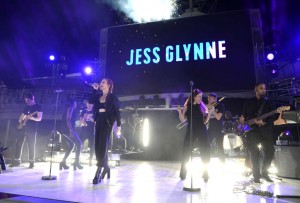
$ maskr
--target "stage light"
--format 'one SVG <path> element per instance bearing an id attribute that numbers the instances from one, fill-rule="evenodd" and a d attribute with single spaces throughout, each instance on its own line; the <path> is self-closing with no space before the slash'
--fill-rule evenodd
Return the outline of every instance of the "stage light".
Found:
<path id="1" fill-rule="evenodd" d="M 93 71 L 91 67 L 90 66 L 86 66 L 84 69 L 84 73 L 87 75 L 91 75 Z"/>
<path id="2" fill-rule="evenodd" d="M 279 136 L 279 138 L 283 139 L 287 139 L 291 137 L 291 133 L 288 129 L 287 131 L 281 132 Z"/>
<path id="3" fill-rule="evenodd" d="M 277 174 L 278 173 L 278 169 L 274 166 L 271 166 L 268 170 L 269 173 L 273 174 Z"/>
<path id="4" fill-rule="evenodd" d="M 277 61 L 278 55 L 277 51 L 276 50 L 275 45 L 267 47 L 265 47 L 266 64 L 267 63 L 273 63 Z"/>
<path id="5" fill-rule="evenodd" d="M 148 22 L 161 20 L 170 19 L 176 8 L 176 5 L 173 0 L 153 0 L 149 1 L 145 0 L 128 0 L 130 1 L 115 0 L 113 4 L 113 6 L 122 11 L 130 18 L 134 21 L 139 23 L 144 22 Z"/>
<path id="6" fill-rule="evenodd" d="M 277 64 L 272 64 L 267 66 L 269 71 L 269 74 L 271 78 L 277 78 L 279 75 L 279 68 Z"/>
<path id="7" fill-rule="evenodd" d="M 274 53 L 268 53 L 267 55 L 267 59 L 270 61 L 274 59 L 275 55 L 274 57 Z"/>
<path id="8" fill-rule="evenodd" d="M 143 128 L 143 146 L 146 147 L 149 145 L 149 121 L 146 117 L 146 119 L 144 119 Z"/>
<path id="9" fill-rule="evenodd" d="M 49 58 L 52 62 L 53 61 L 55 60 L 55 56 L 54 55 L 50 55 Z"/>

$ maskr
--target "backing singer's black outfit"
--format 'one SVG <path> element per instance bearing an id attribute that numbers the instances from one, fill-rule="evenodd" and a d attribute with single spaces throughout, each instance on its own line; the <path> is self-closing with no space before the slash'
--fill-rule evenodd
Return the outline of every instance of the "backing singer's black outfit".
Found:
<path id="1" fill-rule="evenodd" d="M 208 164 L 210 160 L 210 149 L 208 141 L 207 133 L 207 129 L 204 123 L 203 118 L 204 117 L 201 111 L 199 103 L 195 105 L 192 105 L 192 122 L 191 121 L 191 106 L 189 105 L 188 104 L 186 114 L 187 122 L 188 122 L 186 135 L 185 135 L 183 148 L 181 165 L 180 176 L 181 179 L 185 179 L 187 171 L 186 170 L 186 163 L 188 163 L 191 153 L 191 152 L 194 147 L 199 147 L 194 145 L 198 142 L 195 141 L 198 139 L 200 154 L 202 161 L 204 164 Z M 192 150 L 190 147 L 190 124 L 192 123 Z M 204 174 L 204 178 L 208 178 L 207 171 L 205 171 Z"/>
<path id="2" fill-rule="evenodd" d="M 273 158 L 274 152 L 273 132 L 274 120 L 275 120 L 274 116 L 270 116 L 262 121 L 266 122 L 266 125 L 260 127 L 254 124 L 255 125 L 249 126 L 253 129 L 246 133 L 246 142 L 247 148 L 249 152 L 252 165 L 252 170 L 255 183 L 258 182 L 261 177 L 268 179 L 268 170 L 271 164 Z M 274 104 L 270 101 L 264 98 L 258 99 L 256 97 L 246 101 L 244 105 L 243 114 L 241 114 L 245 117 L 245 121 L 258 117 L 258 113 L 260 110 L 262 104 L 263 106 L 260 115 L 268 113 L 275 110 Z M 260 142 L 262 147 L 263 157 L 262 161 L 261 170 L 259 163 L 260 152 L 258 146 Z"/>
<path id="3" fill-rule="evenodd" d="M 80 164 L 80 157 L 82 142 L 75 129 L 75 125 L 77 116 L 77 113 L 75 109 L 73 111 L 70 120 L 71 129 L 74 129 L 73 136 L 70 136 L 71 133 L 67 123 L 70 122 L 67 120 L 68 112 L 72 106 L 67 105 L 64 110 L 62 118 L 62 120 L 59 132 L 64 136 L 62 137 L 65 141 L 67 145 L 64 157 L 61 163 L 60 164 L 60 171 L 62 168 L 67 169 L 70 167 L 66 166 L 66 162 L 69 156 L 75 147 L 76 147 L 75 156 L 75 160 L 73 166 L 74 170 L 76 170 L 76 168 L 82 169 L 83 168 Z"/>
<path id="4" fill-rule="evenodd" d="M 102 166 L 103 168 L 103 175 L 107 174 L 109 179 L 108 153 L 108 149 L 110 141 L 110 137 L 114 123 L 116 122 L 117 126 L 121 126 L 121 117 L 119 109 L 119 102 L 118 98 L 114 95 L 110 93 L 106 96 L 106 100 L 105 103 L 101 103 L 100 100 L 102 93 L 98 94 L 97 94 L 96 90 L 91 98 L 94 103 L 94 120 L 96 121 L 95 130 L 95 154 L 98 168 L 94 179 L 92 183 L 96 184 L 101 181 L 100 176 Z M 103 178 L 102 176 L 101 174 L 101 178 Z"/>

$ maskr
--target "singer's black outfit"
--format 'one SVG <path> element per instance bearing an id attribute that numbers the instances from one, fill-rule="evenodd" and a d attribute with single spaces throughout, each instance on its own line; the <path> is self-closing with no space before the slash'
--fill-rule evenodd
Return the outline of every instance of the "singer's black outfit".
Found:
<path id="1" fill-rule="evenodd" d="M 90 155 L 89 160 L 91 161 L 93 157 L 94 153 L 95 134 L 95 125 L 92 119 L 91 118 L 95 117 L 93 116 L 94 110 L 88 111 L 87 109 L 83 109 L 80 115 L 80 116 L 82 119 L 85 115 L 86 117 L 86 121 L 85 121 L 87 125 L 82 127 L 81 129 L 81 133 L 84 137 L 88 139 L 89 143 L 90 151 Z"/>
<path id="2" fill-rule="evenodd" d="M 203 116 L 199 104 L 194 104 L 196 105 L 192 105 L 192 122 L 191 121 L 191 107 L 189 104 L 187 107 L 186 116 L 188 124 L 187 127 L 187 131 L 184 140 L 184 144 L 183 148 L 181 165 L 180 176 L 181 179 L 185 179 L 187 171 L 186 170 L 186 163 L 188 163 L 191 153 L 194 147 L 196 148 L 195 144 L 197 143 L 196 140 L 198 139 L 200 154 L 202 161 L 204 164 L 208 164 L 210 160 L 210 149 L 208 141 L 207 133 L 207 129 L 204 123 Z M 192 150 L 190 147 L 190 124 L 192 123 Z M 204 172 L 207 173 L 207 171 Z"/>
<path id="3" fill-rule="evenodd" d="M 91 98 L 94 103 L 94 120 L 96 121 L 95 132 L 95 153 L 98 167 L 93 183 L 96 184 L 101 181 L 100 176 L 102 166 L 104 169 L 102 173 L 101 178 L 108 172 L 108 179 L 109 177 L 108 154 L 108 149 L 110 141 L 110 137 L 114 123 L 116 122 L 117 126 L 121 126 L 121 117 L 119 109 L 119 102 L 118 98 L 114 95 L 110 93 L 106 96 L 106 100 L 105 103 L 101 103 L 100 100 L 102 93 L 98 94 L 95 90 Z"/>
<path id="4" fill-rule="evenodd" d="M 26 125 L 22 128 L 19 130 L 19 134 L 17 138 L 16 145 L 16 159 L 17 163 L 15 163 L 15 165 L 19 165 L 21 160 L 22 149 L 24 144 L 25 138 L 26 138 L 28 149 L 30 168 L 32 168 L 35 160 L 35 152 L 36 138 L 38 126 L 38 122 L 31 120 L 27 120 Z M 39 104 L 35 104 L 31 106 L 29 106 L 29 105 L 25 107 L 22 113 L 25 115 L 27 115 L 31 114 L 35 112 L 42 112 L 42 108 Z M 37 117 L 37 114 L 34 114 L 33 117 Z"/>
<path id="5" fill-rule="evenodd" d="M 212 114 L 209 120 L 208 126 L 208 133 L 210 141 L 211 146 L 213 142 L 213 140 L 215 140 L 216 144 L 217 151 L 218 155 L 220 161 L 224 163 L 225 161 L 224 147 L 223 146 L 224 135 L 222 131 L 223 131 L 223 123 L 224 107 L 222 104 L 218 104 L 215 108 L 216 113 L 222 113 L 222 117 L 218 121 Z"/>
<path id="6" fill-rule="evenodd" d="M 268 178 L 268 170 L 271 164 L 273 158 L 274 152 L 273 131 L 274 121 L 276 117 L 275 116 L 271 116 L 263 120 L 267 125 L 260 127 L 254 124 L 255 125 L 249 126 L 253 129 L 246 133 L 246 138 L 247 148 L 250 154 L 251 161 L 252 165 L 252 170 L 255 183 L 260 181 L 258 180 L 262 177 L 266 179 Z M 242 114 L 245 118 L 246 121 L 260 116 L 256 114 L 258 114 L 262 104 L 263 106 L 260 115 L 268 113 L 276 109 L 275 108 L 272 102 L 264 98 L 258 99 L 256 97 L 246 101 L 244 105 L 243 114 Z M 260 169 L 259 161 L 259 157 L 260 152 L 258 147 L 259 143 L 261 143 L 263 155 L 261 170 Z"/>

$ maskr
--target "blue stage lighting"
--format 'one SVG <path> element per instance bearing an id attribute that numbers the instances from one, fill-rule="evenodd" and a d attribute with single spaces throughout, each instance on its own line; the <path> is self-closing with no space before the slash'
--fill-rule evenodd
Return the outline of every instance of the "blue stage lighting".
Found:
<path id="1" fill-rule="evenodd" d="M 91 67 L 90 66 L 86 66 L 84 69 L 84 73 L 87 75 L 91 75 L 92 73 L 93 72 Z"/>
<path id="2" fill-rule="evenodd" d="M 54 55 L 50 55 L 49 58 L 51 61 L 55 60 L 55 56 Z"/>
<path id="3" fill-rule="evenodd" d="M 275 57 L 273 53 L 268 53 L 267 55 L 267 59 L 270 61 L 274 59 L 274 57 Z"/>

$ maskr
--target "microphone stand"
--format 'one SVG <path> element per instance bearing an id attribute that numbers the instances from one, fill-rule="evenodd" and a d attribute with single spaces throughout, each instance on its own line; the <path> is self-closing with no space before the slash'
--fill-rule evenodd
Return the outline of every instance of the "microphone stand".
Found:
<path id="1" fill-rule="evenodd" d="M 42 176 L 42 180 L 57 180 L 57 176 L 52 176 L 51 174 L 52 170 L 52 166 L 53 150 L 54 140 L 56 136 L 57 132 L 56 125 L 57 127 L 57 109 L 58 105 L 59 93 L 62 93 L 60 92 L 64 91 L 59 89 L 54 91 L 57 93 L 55 107 L 54 121 L 54 125 L 52 135 L 51 151 L 50 166 L 49 175 L 47 176 Z"/>
<path id="2" fill-rule="evenodd" d="M 190 187 L 183 187 L 184 192 L 185 191 L 194 192 L 198 192 L 202 189 L 193 186 L 193 163 L 192 146 L 193 131 L 192 124 L 192 119 L 193 121 L 192 113 L 193 97 L 193 81 L 190 81 L 190 93 L 191 97 L 190 102 L 190 155 L 191 159 L 190 166 L 191 179 L 191 183 Z"/>

